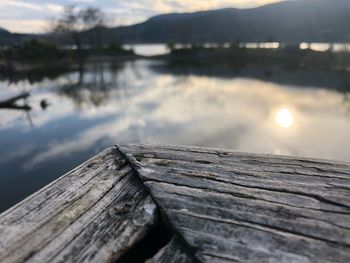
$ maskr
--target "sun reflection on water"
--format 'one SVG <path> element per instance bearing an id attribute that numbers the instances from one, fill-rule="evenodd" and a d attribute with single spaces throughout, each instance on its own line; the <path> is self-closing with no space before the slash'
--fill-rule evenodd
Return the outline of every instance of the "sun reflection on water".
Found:
<path id="1" fill-rule="evenodd" d="M 278 126 L 283 127 L 281 128 L 286 128 L 286 129 L 291 127 L 292 126 L 294 122 L 294 118 L 292 112 L 287 108 L 282 108 L 276 113 L 275 120 Z"/>

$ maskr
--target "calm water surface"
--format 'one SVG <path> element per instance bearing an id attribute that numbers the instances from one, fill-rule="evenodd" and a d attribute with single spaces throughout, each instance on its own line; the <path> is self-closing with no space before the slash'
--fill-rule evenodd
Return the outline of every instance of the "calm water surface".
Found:
<path id="1" fill-rule="evenodd" d="M 105 148 L 115 144 L 136 143 L 190 145 L 225 148 L 242 151 L 317 157 L 350 161 L 350 98 L 345 91 L 337 91 L 338 87 L 348 86 L 350 82 L 348 76 L 311 72 L 262 72 L 251 69 L 238 71 L 233 74 L 187 68 L 180 70 L 172 69 L 159 62 L 142 60 L 121 64 L 106 63 L 90 64 L 81 69 L 50 77 L 25 79 L 12 83 L 8 80 L 0 80 L 0 95 L 1 101 L 29 90 L 31 96 L 25 101 L 18 101 L 18 104 L 26 104 L 32 107 L 31 111 L 0 109 L 0 211 L 7 208 Z"/>
<path id="2" fill-rule="evenodd" d="M 151 56 L 168 54 L 170 51 L 165 44 L 136 44 L 134 45 L 124 45 L 123 47 L 127 49 L 133 49 L 136 54 L 146 56 Z M 334 44 L 326 43 L 300 43 L 299 48 L 302 49 L 310 49 L 316 51 L 324 52 L 330 50 L 333 52 L 350 52 L 350 44 L 340 43 L 332 43 Z M 264 48 L 272 49 L 270 48 L 278 48 L 282 45 L 277 42 L 265 42 L 267 43 L 261 42 L 263 43 L 243 43 L 239 45 L 242 47 L 249 48 L 253 49 Z M 212 47 L 218 47 L 223 45 L 221 44 L 212 44 L 208 43 L 203 46 L 207 48 Z M 227 43 L 222 46 L 226 47 L 230 47 L 231 43 Z M 182 45 L 178 45 L 178 47 L 182 47 Z"/>

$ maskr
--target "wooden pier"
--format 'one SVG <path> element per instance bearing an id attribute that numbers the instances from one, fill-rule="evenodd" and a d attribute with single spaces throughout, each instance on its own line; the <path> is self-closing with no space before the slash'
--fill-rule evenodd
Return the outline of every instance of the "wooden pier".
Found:
<path id="1" fill-rule="evenodd" d="M 222 150 L 190 147 L 169 147 L 128 145 L 108 149 L 52 183 L 0 215 L 0 263 L 23 262 L 148 262 L 310 262 L 350 262 L 350 164 L 311 159 L 240 153 Z"/>

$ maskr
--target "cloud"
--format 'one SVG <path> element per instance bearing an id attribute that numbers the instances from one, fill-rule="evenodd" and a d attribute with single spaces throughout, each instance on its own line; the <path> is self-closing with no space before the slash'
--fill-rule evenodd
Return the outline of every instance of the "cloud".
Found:
<path id="1" fill-rule="evenodd" d="M 49 27 L 48 21 L 44 20 L 36 19 L 20 19 L 22 20 L 16 19 L 1 19 L 0 22 L 0 26 L 7 29 L 11 30 L 12 32 L 33 33 L 37 33 L 44 32 L 48 31 Z"/>
<path id="2" fill-rule="evenodd" d="M 54 4 L 48 4 L 47 7 L 48 8 L 50 12 L 59 14 L 60 13 L 64 10 L 64 7 L 60 5 Z"/>
<path id="3" fill-rule="evenodd" d="M 189 12 L 229 7 L 248 8 L 281 1 L 283 0 L 207 0 L 203 1 L 195 0 L 107 0 L 60 0 L 56 1 L 52 0 L 30 0 L 26 1 L 16 0 L 0 0 L 0 27 L 4 27 L 15 32 L 43 32 L 47 27 L 48 21 L 62 12 L 64 6 L 71 5 L 75 5 L 79 7 L 93 6 L 100 7 L 108 16 L 114 25 L 122 25 L 131 24 L 143 21 L 152 16 L 163 13 L 180 12 Z"/>
<path id="4" fill-rule="evenodd" d="M 150 9 L 157 13 L 182 12 L 190 12 L 195 11 L 212 9 L 228 7 L 247 8 L 272 3 L 279 2 L 282 0 L 213 0 L 205 1 L 191 0 L 193 1 L 185 0 L 135 0 L 130 2 L 130 8 L 142 8 L 147 7 L 147 9 Z"/>
<path id="5" fill-rule="evenodd" d="M 95 3 L 95 0 L 71 0 L 72 2 L 79 3 Z"/>
<path id="6" fill-rule="evenodd" d="M 29 1 L 28 2 L 24 2 L 15 0 L 1 0 L 0 3 L 0 7 L 12 7 L 25 9 L 38 10 L 43 10 L 43 7 L 37 4 L 28 3 Z"/>

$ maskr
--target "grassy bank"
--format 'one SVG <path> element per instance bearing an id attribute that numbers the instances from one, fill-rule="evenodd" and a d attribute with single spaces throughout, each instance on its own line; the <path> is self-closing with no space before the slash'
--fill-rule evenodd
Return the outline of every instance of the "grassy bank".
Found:
<path id="1" fill-rule="evenodd" d="M 74 49 L 62 49 L 48 42 L 42 41 L 32 40 L 19 45 L 14 45 L 0 50 L 0 74 L 3 75 L 35 71 L 39 71 L 42 69 L 49 69 L 64 68 L 69 69 L 78 63 L 82 63 L 90 59 L 102 58 L 123 59 L 135 58 L 136 56 L 132 50 L 127 50 L 118 45 L 111 45 L 107 47 L 95 48 L 87 48 L 78 50 Z"/>
<path id="2" fill-rule="evenodd" d="M 161 57 L 173 63 L 180 65 L 183 63 L 187 65 L 190 64 L 208 64 L 215 63 L 216 65 L 220 64 L 232 66 L 240 66 L 249 64 L 260 65 L 276 65 L 295 68 L 306 68 L 347 71 L 350 69 L 350 53 L 346 52 L 341 52 L 335 53 L 330 51 L 322 52 L 306 49 L 302 50 L 297 46 L 289 46 L 273 49 L 266 49 L 262 48 L 252 49 L 241 47 L 238 45 L 232 45 L 229 47 L 216 47 L 206 48 L 202 46 L 192 46 L 177 48 L 171 45 L 171 54 Z"/>

